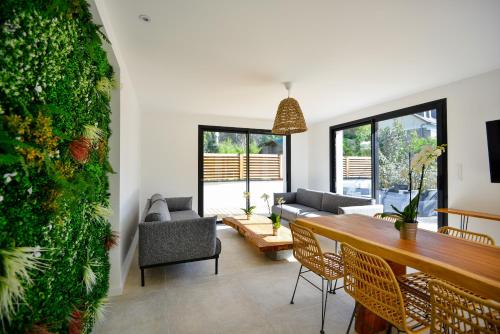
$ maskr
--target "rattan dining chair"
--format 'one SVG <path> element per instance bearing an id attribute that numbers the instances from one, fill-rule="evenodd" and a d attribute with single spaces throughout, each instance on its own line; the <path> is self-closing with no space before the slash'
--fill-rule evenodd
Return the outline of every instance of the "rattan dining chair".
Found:
<path id="1" fill-rule="evenodd" d="M 391 222 L 391 223 L 395 223 L 398 218 L 398 217 L 390 215 L 385 215 L 382 213 L 377 213 L 372 217 L 379 219 L 380 219 Z"/>
<path id="2" fill-rule="evenodd" d="M 489 235 L 456 228 L 448 226 L 444 226 L 438 229 L 438 233 L 440 233 L 467 240 L 470 241 L 488 245 L 495 245 L 494 239 Z"/>
<path id="3" fill-rule="evenodd" d="M 430 313 L 431 306 L 430 302 L 429 281 L 437 278 L 427 273 L 418 271 L 410 274 L 398 276 L 397 278 L 400 283 L 402 289 L 409 293 L 413 293 L 427 309 L 427 313 Z M 464 239 L 468 241 L 489 245 L 495 245 L 495 242 L 493 238 L 487 235 L 451 227 L 447 226 L 439 228 L 438 233 L 446 234 L 455 237 Z"/>
<path id="4" fill-rule="evenodd" d="M 319 244 L 313 232 L 308 228 L 298 225 L 294 223 L 290 223 L 291 232 L 293 241 L 293 254 L 296 260 L 301 263 L 295 286 L 290 304 L 294 304 L 294 299 L 299 279 L 302 278 L 321 291 L 322 303 L 322 315 L 321 329 L 320 333 L 324 334 L 324 326 L 328 296 L 329 292 L 334 292 L 342 287 L 336 288 L 337 280 L 343 277 L 343 266 L 341 257 L 334 253 L 323 253 Z M 308 272 L 312 272 L 321 277 L 321 288 L 302 275 Z M 335 287 L 332 288 L 332 281 L 335 281 Z M 302 271 L 305 266 L 306 270 Z"/>
<path id="5" fill-rule="evenodd" d="M 481 298 L 448 283 L 438 280 L 431 280 L 429 283 L 430 296 L 432 308 L 431 315 L 431 334 L 446 333 L 450 332 L 455 333 L 500 334 L 500 303 L 494 301 Z"/>
<path id="6" fill-rule="evenodd" d="M 344 290 L 355 299 L 355 301 L 390 323 L 389 332 L 393 326 L 407 333 L 419 333 L 428 329 L 428 322 L 422 321 L 422 309 L 420 309 L 418 304 L 414 304 L 411 295 L 404 294 L 401 290 L 394 274 L 388 263 L 380 257 L 357 249 L 347 244 L 343 243 L 341 246 L 344 264 Z M 351 318 L 347 332 L 348 334 L 352 323 L 356 309 L 355 309 Z"/>

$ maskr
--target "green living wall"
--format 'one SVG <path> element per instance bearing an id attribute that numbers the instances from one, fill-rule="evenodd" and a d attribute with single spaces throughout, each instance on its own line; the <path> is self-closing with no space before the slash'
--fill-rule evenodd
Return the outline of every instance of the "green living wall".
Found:
<path id="1" fill-rule="evenodd" d="M 0 0 L 0 318 L 0 331 L 8 333 L 71 333 L 90 332 L 95 321 L 102 315 L 108 289 L 109 266 L 108 251 L 117 241 L 108 221 L 109 214 L 108 174 L 112 171 L 108 161 L 108 146 L 110 115 L 109 99 L 113 83 L 113 71 L 102 48 L 102 36 L 97 26 L 93 24 L 87 3 L 82 0 L 53 1 L 45 0 Z"/>

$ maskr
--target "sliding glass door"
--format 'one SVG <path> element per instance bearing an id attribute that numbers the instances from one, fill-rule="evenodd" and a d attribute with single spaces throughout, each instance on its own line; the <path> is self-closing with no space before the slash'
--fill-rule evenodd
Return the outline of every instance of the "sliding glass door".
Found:
<path id="1" fill-rule="evenodd" d="M 267 134 L 258 134 L 250 133 L 250 143 L 249 147 L 250 151 L 249 158 L 250 165 L 249 178 L 250 202 L 252 206 L 256 206 L 255 213 L 260 214 L 267 215 L 269 210 L 266 203 L 262 198 L 263 193 L 270 194 L 269 203 L 272 207 L 273 193 L 286 191 L 286 170 L 285 157 L 286 137 L 277 135 Z"/>
<path id="2" fill-rule="evenodd" d="M 203 206 L 205 214 L 211 216 L 216 215 L 220 217 L 235 215 L 241 213 L 240 207 L 245 207 L 245 202 L 242 194 L 247 190 L 247 175 L 246 171 L 247 161 L 247 137 L 245 133 L 217 131 L 204 131 L 203 136 Z"/>
<path id="3" fill-rule="evenodd" d="M 413 155 L 417 153 L 426 145 L 437 146 L 436 109 L 421 112 L 377 122 L 376 138 L 377 142 L 377 161 L 378 167 L 377 202 L 384 205 L 384 212 L 394 212 L 393 206 L 399 210 L 403 209 L 416 194 L 418 190 L 410 190 L 408 173 L 410 160 Z M 422 193 L 418 211 L 420 227 L 432 230 L 437 230 L 437 214 L 434 210 L 438 207 L 437 164 L 435 161 L 426 171 Z"/>
<path id="4" fill-rule="evenodd" d="M 272 207 L 272 193 L 287 191 L 289 187 L 289 168 L 287 168 L 290 156 L 289 152 L 290 138 L 271 134 L 270 131 L 249 129 L 199 126 L 199 185 L 198 208 L 200 215 L 209 216 L 216 215 L 219 220 L 227 216 L 243 215 L 242 207 L 256 206 L 254 213 L 268 215 L 268 206 L 262 197 L 264 193 L 269 195 L 269 203 Z M 251 197 L 247 200 L 243 197 L 243 192 L 249 192 Z"/>
<path id="5" fill-rule="evenodd" d="M 366 124 L 355 126 L 335 131 L 336 159 L 336 188 L 338 193 L 346 195 L 366 197 L 372 197 L 372 177 L 371 158 L 372 154 L 371 131 L 371 124 Z"/>
<path id="6" fill-rule="evenodd" d="M 393 206 L 401 211 L 416 194 L 415 186 L 410 189 L 408 173 L 411 157 L 427 145 L 435 146 L 446 143 L 446 100 L 440 100 L 332 127 L 330 131 L 331 139 L 331 168 L 332 172 L 331 191 L 347 195 L 371 197 L 384 206 L 384 212 L 394 212 Z M 434 209 L 447 206 L 446 153 L 426 171 L 419 209 L 418 219 L 422 228 L 437 230 L 438 226 L 446 225 L 445 217 L 437 214 Z"/>

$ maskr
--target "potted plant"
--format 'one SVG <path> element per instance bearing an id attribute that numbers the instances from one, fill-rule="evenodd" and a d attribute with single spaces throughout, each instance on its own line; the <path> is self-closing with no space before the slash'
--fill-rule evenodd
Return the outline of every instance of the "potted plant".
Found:
<path id="1" fill-rule="evenodd" d="M 272 213 L 269 218 L 271 219 L 273 232 L 273 236 L 277 236 L 278 234 L 279 229 L 281 226 L 281 222 L 280 224 L 281 219 L 280 215 L 278 215 L 274 213 Z"/>
<path id="2" fill-rule="evenodd" d="M 253 213 L 256 208 L 256 206 L 249 206 L 248 204 L 248 208 L 241 208 L 241 209 L 245 214 L 246 215 L 248 220 L 250 220 Z M 247 200 L 245 201 L 249 204 L 250 199 L 250 192 L 243 192 L 243 197 Z"/>
<path id="3" fill-rule="evenodd" d="M 266 193 L 264 193 L 261 197 L 266 203 L 267 204 L 268 212 L 269 216 L 268 217 L 271 221 L 273 232 L 273 236 L 277 236 L 278 234 L 279 228 L 281 227 L 280 220 L 281 222 L 280 215 L 273 213 L 271 213 L 271 209 L 270 207 L 269 200 L 270 196 Z M 278 198 L 278 205 L 280 201 L 283 198 Z"/>
<path id="4" fill-rule="evenodd" d="M 434 147 L 426 145 L 410 160 L 409 177 L 409 184 L 410 200 L 408 205 L 401 211 L 397 209 L 394 205 L 390 205 L 395 212 L 383 213 L 383 217 L 388 216 L 392 216 L 396 217 L 395 228 L 400 231 L 400 238 L 406 240 L 416 240 L 416 238 L 418 223 L 417 219 L 418 213 L 418 208 L 424 182 L 425 171 L 429 165 L 445 152 L 445 145 Z M 411 194 L 413 189 L 413 184 L 412 182 L 413 176 L 420 176 L 420 180 L 415 197 L 412 198 Z"/>

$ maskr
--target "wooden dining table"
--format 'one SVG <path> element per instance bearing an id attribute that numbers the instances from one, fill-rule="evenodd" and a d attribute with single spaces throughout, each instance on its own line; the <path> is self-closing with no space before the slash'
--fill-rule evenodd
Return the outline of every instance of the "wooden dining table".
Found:
<path id="1" fill-rule="evenodd" d="M 407 266 L 431 274 L 436 277 L 456 284 L 486 298 L 500 301 L 500 247 L 485 245 L 438 233 L 420 229 L 418 231 L 416 241 L 402 240 L 392 223 L 379 219 L 356 214 L 307 218 L 298 218 L 295 223 L 310 228 L 315 233 L 336 241 L 347 243 L 362 250 L 383 257 L 391 266 L 396 274 L 404 273 Z M 356 317 L 356 329 L 358 333 L 370 333 L 362 323 L 363 319 Z"/>

